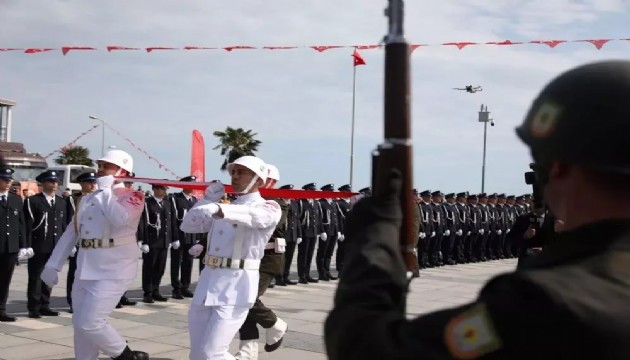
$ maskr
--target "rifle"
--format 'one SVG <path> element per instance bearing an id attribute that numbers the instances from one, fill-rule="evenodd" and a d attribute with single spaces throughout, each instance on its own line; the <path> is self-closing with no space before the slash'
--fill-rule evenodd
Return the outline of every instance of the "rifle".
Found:
<path id="1" fill-rule="evenodd" d="M 419 235 L 413 233 L 413 218 L 415 214 L 414 208 L 415 204 L 412 195 L 412 149 L 410 112 L 410 49 L 403 32 L 404 5 L 403 0 L 390 0 L 385 13 L 389 20 L 389 31 L 383 41 L 385 45 L 384 121 L 384 141 L 377 148 L 373 154 L 372 162 L 372 188 L 375 197 L 381 195 L 385 188 L 388 175 L 392 169 L 397 169 L 402 175 L 401 203 L 403 216 L 400 234 L 400 248 L 408 271 L 412 272 L 419 267 L 415 251 L 415 246 Z"/>

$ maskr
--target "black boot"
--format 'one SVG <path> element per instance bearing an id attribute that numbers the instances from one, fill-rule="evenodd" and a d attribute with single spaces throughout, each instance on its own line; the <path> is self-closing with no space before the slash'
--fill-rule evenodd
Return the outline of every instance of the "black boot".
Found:
<path id="1" fill-rule="evenodd" d="M 112 359 L 116 360 L 150 360 L 149 356 L 146 352 L 138 351 L 133 351 L 127 346 L 123 351 L 123 353 L 119 356 L 115 358 Z"/>

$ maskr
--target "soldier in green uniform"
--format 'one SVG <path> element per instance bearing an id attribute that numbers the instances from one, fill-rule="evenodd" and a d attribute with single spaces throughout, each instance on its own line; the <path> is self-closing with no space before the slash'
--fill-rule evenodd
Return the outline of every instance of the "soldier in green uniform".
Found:
<path id="1" fill-rule="evenodd" d="M 537 181 L 544 190 L 545 200 L 550 210 L 564 222 L 564 229 L 543 252 L 517 271 L 495 277 L 485 285 L 473 303 L 428 314 L 409 320 L 404 315 L 408 281 L 398 242 L 402 215 L 399 197 L 402 179 L 399 173 L 393 170 L 383 196 L 362 199 L 355 207 L 348 220 L 347 265 L 336 294 L 334 307 L 325 323 L 325 340 L 329 358 L 333 360 L 378 359 L 626 359 L 630 351 L 630 209 L 630 155 L 627 147 L 630 128 L 630 61 L 608 61 L 583 65 L 562 74 L 545 87 L 532 106 L 517 134 L 529 148 L 537 165 Z"/>

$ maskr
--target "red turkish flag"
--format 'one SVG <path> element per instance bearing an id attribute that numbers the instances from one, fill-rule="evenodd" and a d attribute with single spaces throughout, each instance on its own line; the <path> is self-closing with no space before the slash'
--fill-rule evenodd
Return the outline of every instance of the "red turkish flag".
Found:
<path id="1" fill-rule="evenodd" d="M 231 46 L 227 47 L 224 47 L 223 49 L 229 52 L 233 51 L 234 50 L 240 49 L 241 50 L 252 49 L 256 49 L 255 47 L 251 46 Z"/>
<path id="2" fill-rule="evenodd" d="M 284 50 L 295 49 L 298 47 L 294 46 L 264 46 L 263 49 L 272 50 Z"/>
<path id="3" fill-rule="evenodd" d="M 550 48 L 554 48 L 559 44 L 567 42 L 566 40 L 533 40 L 535 41 L 530 41 L 530 43 L 540 44 L 544 44 L 549 46 Z"/>
<path id="4" fill-rule="evenodd" d="M 478 43 L 470 42 L 451 42 L 449 43 L 444 43 L 441 45 L 450 45 L 455 46 L 460 50 L 467 46 L 472 45 L 478 45 Z"/>
<path id="5" fill-rule="evenodd" d="M 362 65 L 366 65 L 366 63 L 365 61 L 359 53 L 355 50 L 352 55 L 353 59 L 353 65 L 356 66 Z"/>
<path id="6" fill-rule="evenodd" d="M 62 47 L 62 51 L 63 55 L 65 55 L 69 52 L 73 50 L 97 50 L 96 48 L 92 47 L 73 46 L 65 46 L 67 47 Z"/>
<path id="7" fill-rule="evenodd" d="M 116 50 L 140 50 L 139 48 L 135 48 L 122 46 L 107 46 L 107 51 L 110 52 Z"/>
<path id="8" fill-rule="evenodd" d="M 311 48 L 319 52 L 323 52 L 327 50 L 338 48 L 344 47 L 342 46 L 327 46 L 321 45 L 323 46 L 311 46 Z"/>
<path id="9" fill-rule="evenodd" d="M 592 44 L 599 50 L 607 43 L 612 40 L 610 39 L 596 39 L 592 40 L 577 40 L 577 42 L 588 42 Z"/>
<path id="10" fill-rule="evenodd" d="M 24 53 L 31 54 L 51 51 L 56 49 L 50 48 L 29 48 L 25 50 Z"/>
<path id="11" fill-rule="evenodd" d="M 149 53 L 156 50 L 178 50 L 178 48 L 170 47 L 148 47 L 144 49 Z"/>

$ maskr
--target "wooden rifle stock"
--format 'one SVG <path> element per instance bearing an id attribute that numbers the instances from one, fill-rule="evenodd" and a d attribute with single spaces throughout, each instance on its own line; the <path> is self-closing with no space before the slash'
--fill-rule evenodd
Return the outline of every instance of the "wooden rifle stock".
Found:
<path id="1" fill-rule="evenodd" d="M 408 271 L 416 271 L 418 267 L 418 262 L 415 250 L 418 234 L 414 232 L 415 200 L 412 193 L 413 176 L 412 161 L 410 91 L 410 46 L 404 38 L 402 29 L 403 5 L 403 0 L 389 0 L 389 7 L 387 11 L 390 22 L 390 30 L 385 40 L 384 128 L 384 141 L 373 155 L 372 187 L 374 196 L 380 196 L 387 187 L 386 181 L 392 169 L 396 169 L 402 174 L 402 186 L 400 196 L 403 216 L 399 242 L 402 254 Z"/>

